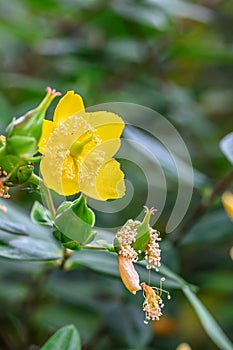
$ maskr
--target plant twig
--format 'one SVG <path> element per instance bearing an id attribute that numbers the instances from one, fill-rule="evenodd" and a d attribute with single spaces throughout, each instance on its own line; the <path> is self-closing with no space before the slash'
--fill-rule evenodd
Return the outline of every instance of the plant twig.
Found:
<path id="1" fill-rule="evenodd" d="M 233 168 L 225 177 L 218 182 L 217 182 L 212 191 L 207 197 L 203 198 L 200 204 L 194 211 L 188 219 L 184 222 L 183 226 L 179 227 L 181 228 L 175 232 L 172 238 L 173 245 L 177 245 L 184 236 L 192 226 L 195 223 L 202 217 L 207 210 L 209 206 L 213 203 L 217 196 L 221 193 L 226 189 L 227 189 L 233 180 Z"/>
<path id="2" fill-rule="evenodd" d="M 71 251 L 70 251 L 66 248 L 64 246 L 63 251 L 63 257 L 59 266 L 60 269 L 65 269 L 65 266 L 66 262 L 71 255 L 72 254 Z"/>

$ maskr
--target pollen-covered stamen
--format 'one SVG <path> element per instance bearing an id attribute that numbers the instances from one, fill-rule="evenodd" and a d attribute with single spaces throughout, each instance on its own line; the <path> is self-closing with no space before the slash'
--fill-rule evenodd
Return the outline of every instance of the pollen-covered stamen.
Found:
<path id="1" fill-rule="evenodd" d="M 161 310 L 164 306 L 161 296 L 163 292 L 167 294 L 167 299 L 171 299 L 170 293 L 162 288 L 162 283 L 165 279 L 163 276 L 160 280 L 160 288 L 148 286 L 146 283 L 143 282 L 139 285 L 141 286 L 143 290 L 143 294 L 145 299 L 143 305 L 143 311 L 145 311 L 145 319 L 144 323 L 148 324 L 148 321 L 153 320 L 159 320 L 159 318 L 162 314 Z"/>
<path id="2" fill-rule="evenodd" d="M 150 239 L 145 251 L 145 259 L 147 262 L 147 269 L 155 268 L 158 272 L 158 268 L 160 267 L 161 263 L 160 264 L 161 257 L 160 255 L 161 251 L 158 243 L 161 239 L 159 236 L 159 231 L 155 230 L 150 227 L 149 230 L 150 235 Z"/>
<path id="3" fill-rule="evenodd" d="M 105 152 L 101 150 L 97 149 L 95 149 L 91 151 L 91 157 L 88 156 L 83 160 L 82 154 L 79 160 L 78 161 L 80 165 L 79 181 L 81 186 L 85 187 L 85 183 L 86 185 L 88 182 L 88 186 L 93 187 L 95 186 L 94 180 L 105 160 Z M 95 139 L 95 142 L 99 142 L 98 139 Z M 90 146 L 93 147 L 93 145 Z"/>
<path id="4" fill-rule="evenodd" d="M 146 284 L 147 283 L 141 283 L 141 286 L 143 290 L 145 299 L 143 305 L 143 310 L 145 313 L 145 319 L 144 323 L 148 324 L 148 321 L 153 320 L 159 320 L 159 319 L 162 314 L 161 308 L 162 309 L 164 305 L 160 295 L 157 293 L 158 289 L 156 288 L 154 289 Z"/>
<path id="5" fill-rule="evenodd" d="M 135 242 L 137 233 L 136 226 L 141 222 L 132 220 L 128 220 L 127 224 L 122 227 L 117 233 L 116 237 L 118 240 L 120 245 L 120 249 L 118 253 L 119 254 L 129 258 L 130 259 L 135 263 L 138 259 L 138 255 L 137 253 L 131 246 L 132 243 Z"/>
<path id="6" fill-rule="evenodd" d="M 78 138 L 78 137 L 87 132 L 93 129 L 85 119 L 80 116 L 71 116 L 64 122 L 59 124 L 57 128 L 52 132 L 47 143 L 47 146 L 44 151 L 45 156 L 49 157 L 51 168 L 53 168 L 53 172 L 51 175 L 60 179 L 64 170 L 68 174 L 73 178 L 75 172 L 68 169 L 63 165 L 67 165 L 66 159 L 70 154 L 70 148 L 71 146 L 67 143 L 70 137 L 70 134 L 74 133 L 74 143 Z M 75 163 L 71 166 L 75 167 Z M 75 129 L 76 133 L 73 132 Z"/>
<path id="7" fill-rule="evenodd" d="M 8 175 L 6 171 L 5 171 L 0 168 L 0 197 L 1 197 L 6 199 L 11 197 L 10 196 L 8 192 L 9 191 L 9 187 L 5 185 L 4 184 L 4 183 L 7 179 L 7 175 Z"/>

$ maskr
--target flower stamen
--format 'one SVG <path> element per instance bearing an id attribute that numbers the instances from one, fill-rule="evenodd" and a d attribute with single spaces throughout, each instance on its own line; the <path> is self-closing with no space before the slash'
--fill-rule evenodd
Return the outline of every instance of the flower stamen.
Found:
<path id="1" fill-rule="evenodd" d="M 161 278 L 160 283 L 160 287 L 152 287 L 143 282 L 140 284 L 143 290 L 143 295 L 145 299 L 143 303 L 143 310 L 145 313 L 145 318 L 144 323 L 148 325 L 148 321 L 153 320 L 159 320 L 160 316 L 162 315 L 162 311 L 161 310 L 164 306 L 161 296 L 163 292 L 167 294 L 167 298 L 170 299 L 170 293 L 167 291 L 162 289 L 162 283 L 165 279 L 166 278 Z"/>

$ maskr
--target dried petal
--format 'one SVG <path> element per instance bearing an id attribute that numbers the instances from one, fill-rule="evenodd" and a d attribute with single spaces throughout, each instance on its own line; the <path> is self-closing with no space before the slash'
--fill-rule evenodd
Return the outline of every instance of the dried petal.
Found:
<path id="1" fill-rule="evenodd" d="M 120 254 L 118 254 L 118 267 L 121 279 L 126 288 L 133 294 L 136 294 L 137 291 L 142 289 L 139 283 L 139 276 L 136 270 L 135 269 L 131 259 Z"/>

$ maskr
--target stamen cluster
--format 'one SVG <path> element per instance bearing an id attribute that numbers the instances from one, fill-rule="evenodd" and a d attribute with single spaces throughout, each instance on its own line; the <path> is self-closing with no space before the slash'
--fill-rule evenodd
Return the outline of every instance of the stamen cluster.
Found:
<path id="1" fill-rule="evenodd" d="M 155 268 L 157 272 L 161 264 L 160 262 L 161 258 L 160 254 L 161 252 L 158 241 L 162 240 L 161 239 L 159 236 L 159 231 L 156 230 L 150 227 L 149 230 L 150 235 L 150 239 L 145 251 L 145 259 L 147 263 L 147 269 Z"/>
<path id="2" fill-rule="evenodd" d="M 143 310 L 145 313 L 145 319 L 144 323 L 148 324 L 148 321 L 152 320 L 159 320 L 160 316 L 162 315 L 162 311 L 161 310 L 164 306 L 161 296 L 162 292 L 168 293 L 167 294 L 167 298 L 169 299 L 171 298 L 169 292 L 166 291 L 162 289 L 162 283 L 165 279 L 166 278 L 161 278 L 160 284 L 160 288 L 155 287 L 151 287 L 145 283 L 141 283 L 141 285 L 145 299 L 143 305 Z"/>
<path id="3" fill-rule="evenodd" d="M 148 298 L 146 297 L 144 302 L 143 305 L 143 311 L 145 311 L 145 318 L 146 318 L 144 322 L 146 324 L 151 320 L 159 320 L 159 319 L 162 314 L 161 309 L 163 306 L 164 305 L 162 300 L 159 295 L 155 294 L 153 300 L 152 298 Z"/>
<path id="4" fill-rule="evenodd" d="M 119 254 L 123 256 L 128 257 L 131 261 L 136 262 L 138 259 L 138 255 L 131 245 L 136 239 L 137 232 L 136 227 L 140 222 L 141 221 L 128 220 L 127 224 L 121 228 L 121 230 L 117 233 L 116 237 L 118 240 L 120 244 L 120 249 L 118 253 Z"/>
<path id="5" fill-rule="evenodd" d="M 5 186 L 4 183 L 5 178 L 7 175 L 7 173 L 6 172 L 1 170 L 1 167 L 0 169 L 0 197 L 5 198 L 5 199 L 10 198 L 10 196 L 8 192 L 9 191 L 9 187 Z M 2 176 L 3 178 L 2 180 L 1 178 Z"/>

